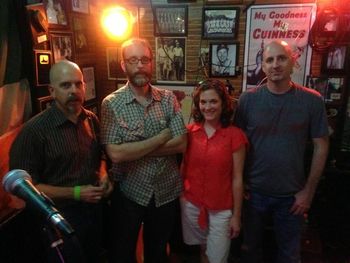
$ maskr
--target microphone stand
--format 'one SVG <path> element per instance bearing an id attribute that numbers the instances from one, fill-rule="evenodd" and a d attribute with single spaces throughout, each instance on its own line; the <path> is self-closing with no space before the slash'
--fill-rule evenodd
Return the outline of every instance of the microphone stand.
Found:
<path id="1" fill-rule="evenodd" d="M 50 248 L 54 250 L 56 255 L 56 260 L 50 258 L 53 256 L 52 253 L 48 253 L 49 261 L 52 262 L 58 262 L 65 263 L 64 257 L 62 251 L 62 247 L 64 243 L 63 238 L 62 240 L 62 235 L 59 230 L 55 227 L 54 226 L 45 224 L 43 228 L 44 233 L 46 233 L 46 235 L 48 238 L 50 246 Z"/>
<path id="2" fill-rule="evenodd" d="M 48 257 L 50 258 L 49 262 L 65 263 L 65 257 L 69 257 L 69 262 L 85 262 L 86 260 L 83 253 L 80 243 L 75 234 L 75 232 L 69 224 L 66 228 L 61 230 L 54 224 L 53 224 L 49 217 L 43 227 L 43 232 L 46 233 L 50 246 L 56 253 L 48 253 Z M 42 197 L 54 207 L 56 207 L 54 203 L 48 196 L 41 192 Z M 66 245 L 68 248 L 66 250 L 64 245 Z M 70 253 L 74 253 L 73 255 Z"/>

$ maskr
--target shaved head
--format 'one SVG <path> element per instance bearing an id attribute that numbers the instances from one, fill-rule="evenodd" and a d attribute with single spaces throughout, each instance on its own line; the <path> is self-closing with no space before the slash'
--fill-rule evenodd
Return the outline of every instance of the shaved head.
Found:
<path id="1" fill-rule="evenodd" d="M 293 62 L 294 60 L 293 52 L 292 50 L 288 44 L 287 42 L 279 40 L 274 40 L 268 44 L 264 47 L 263 54 L 263 59 L 265 54 L 265 53 L 272 48 L 280 47 L 280 48 L 284 49 L 286 53 Z"/>
<path id="2" fill-rule="evenodd" d="M 51 95 L 54 99 L 58 108 L 69 118 L 74 121 L 75 118 L 80 114 L 82 105 L 83 105 L 85 94 L 85 86 L 82 72 L 77 64 L 67 60 L 63 60 L 53 65 L 50 70 L 50 81 L 49 90 Z"/>
<path id="3" fill-rule="evenodd" d="M 49 75 L 50 79 L 50 84 L 54 85 L 56 83 L 59 81 L 60 81 L 60 77 L 61 75 L 73 70 L 73 71 L 76 70 L 80 71 L 80 70 L 79 66 L 75 63 L 67 60 L 63 60 L 56 63 L 51 67 Z"/>

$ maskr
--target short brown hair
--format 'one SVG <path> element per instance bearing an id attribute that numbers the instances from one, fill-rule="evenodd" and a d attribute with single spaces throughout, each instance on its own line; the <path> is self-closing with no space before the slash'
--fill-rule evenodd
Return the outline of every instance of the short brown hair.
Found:
<path id="1" fill-rule="evenodd" d="M 152 59 L 153 57 L 153 53 L 152 48 L 148 41 L 146 39 L 138 38 L 133 38 L 129 39 L 124 42 L 123 43 L 121 47 L 121 51 L 123 59 L 125 59 L 125 49 L 130 46 L 137 44 L 139 44 L 145 47 L 149 50 Z"/>

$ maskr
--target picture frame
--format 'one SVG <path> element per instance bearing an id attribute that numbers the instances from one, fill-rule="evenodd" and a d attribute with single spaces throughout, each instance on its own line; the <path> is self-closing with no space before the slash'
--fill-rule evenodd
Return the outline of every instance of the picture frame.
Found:
<path id="1" fill-rule="evenodd" d="M 307 87 L 308 87 L 317 91 L 318 91 L 323 98 L 325 103 L 328 105 L 341 105 L 343 100 L 343 96 L 345 88 L 345 77 L 337 77 L 315 76 L 308 76 L 307 79 Z"/>
<path id="2" fill-rule="evenodd" d="M 74 61 L 75 54 L 74 50 L 73 37 L 73 33 L 71 32 L 51 32 L 50 37 L 51 47 L 54 60 L 55 63 L 65 59 L 72 61 Z"/>
<path id="3" fill-rule="evenodd" d="M 202 39 L 236 39 L 238 30 L 239 8 L 235 7 L 203 7 L 202 30 Z"/>
<path id="4" fill-rule="evenodd" d="M 209 52 L 210 59 L 209 76 L 212 77 L 221 77 L 225 78 L 230 77 L 236 77 L 236 72 L 238 60 L 238 52 L 239 44 L 236 42 L 222 42 L 220 43 L 210 43 Z"/>
<path id="5" fill-rule="evenodd" d="M 71 0 L 72 7 L 72 11 L 75 12 L 86 14 L 89 14 L 89 0 Z"/>
<path id="6" fill-rule="evenodd" d="M 44 5 L 48 22 L 49 24 L 49 28 L 61 28 L 59 29 L 67 28 L 69 25 L 67 13 L 67 9 L 66 0 L 43 0 Z"/>
<path id="7" fill-rule="evenodd" d="M 88 23 L 86 18 L 74 16 L 72 19 L 72 27 L 74 35 L 74 40 L 75 50 L 77 54 L 80 53 L 85 53 L 89 51 L 90 49 L 90 44 L 88 30 L 89 27 L 87 23 Z"/>
<path id="8" fill-rule="evenodd" d="M 34 50 L 35 62 L 35 85 L 38 86 L 44 86 L 46 87 L 50 82 L 49 77 L 49 73 L 52 63 L 52 54 L 50 50 Z"/>
<path id="9" fill-rule="evenodd" d="M 155 63 L 156 71 L 156 77 L 157 83 L 186 83 L 186 37 L 156 37 L 156 53 L 155 51 L 156 59 Z"/>
<path id="10" fill-rule="evenodd" d="M 154 20 L 153 25 L 154 23 L 154 36 L 187 36 L 188 26 L 188 10 L 187 6 L 183 5 L 169 6 L 154 6 L 153 9 Z"/>
<path id="11" fill-rule="evenodd" d="M 163 85 L 155 84 L 156 87 L 173 91 L 173 92 L 181 106 L 181 108 L 183 119 L 185 124 L 189 124 L 192 120 L 192 106 L 193 104 L 192 95 L 196 87 L 195 83 L 194 85 L 188 84 L 181 85 L 175 84 L 176 85 L 171 84 Z"/>
<path id="12" fill-rule="evenodd" d="M 83 66 L 81 67 L 85 84 L 85 101 L 88 102 L 92 100 L 96 99 L 96 92 L 95 75 L 95 71 L 94 66 L 90 66 L 86 65 L 88 66 Z"/>
<path id="13" fill-rule="evenodd" d="M 106 50 L 107 72 L 108 80 L 126 80 L 127 78 L 126 74 L 124 72 L 121 67 L 121 62 L 122 58 L 121 49 L 120 47 L 107 47 Z"/>
<path id="14" fill-rule="evenodd" d="M 346 70 L 347 52 L 347 46 L 345 45 L 336 45 L 338 46 L 331 47 L 329 51 L 323 56 L 321 70 L 323 74 L 331 75 L 340 74 L 345 74 Z"/>
<path id="15" fill-rule="evenodd" d="M 39 97 L 37 100 L 38 102 L 38 106 L 39 112 L 41 112 L 51 107 L 51 103 L 52 104 L 54 100 L 52 96 L 47 96 L 43 97 Z"/>
<path id="16" fill-rule="evenodd" d="M 340 27 L 340 18 L 337 13 L 329 10 L 329 12 L 323 12 L 321 13 L 319 18 L 321 27 L 319 28 L 320 32 L 320 36 L 321 35 L 325 37 L 331 37 L 335 36 L 337 31 Z"/>

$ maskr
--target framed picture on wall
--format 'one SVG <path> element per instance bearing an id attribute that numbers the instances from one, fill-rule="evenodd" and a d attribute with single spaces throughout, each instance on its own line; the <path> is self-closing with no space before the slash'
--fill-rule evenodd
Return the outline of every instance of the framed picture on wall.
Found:
<path id="1" fill-rule="evenodd" d="M 65 59 L 73 61 L 74 59 L 73 34 L 70 32 L 53 32 L 50 34 L 51 46 L 54 59 L 54 62 L 57 63 L 57 62 Z"/>
<path id="2" fill-rule="evenodd" d="M 45 110 L 50 107 L 54 100 L 51 96 L 44 96 L 46 97 L 41 97 L 36 100 L 38 100 L 38 104 L 39 110 L 40 112 Z"/>
<path id="3" fill-rule="evenodd" d="M 89 14 L 89 0 L 71 0 L 72 6 L 72 11 L 81 13 L 85 14 Z"/>
<path id="4" fill-rule="evenodd" d="M 72 20 L 72 26 L 74 34 L 74 38 L 75 48 L 76 53 L 83 53 L 89 51 L 89 46 L 90 40 L 89 42 L 88 28 L 89 28 L 87 19 L 80 17 L 73 17 Z"/>
<path id="5" fill-rule="evenodd" d="M 203 7 L 202 32 L 202 37 L 205 39 L 233 39 L 237 37 L 238 26 L 239 8 L 229 7 Z"/>
<path id="6" fill-rule="evenodd" d="M 296 59 L 291 77 L 294 82 L 305 85 L 310 70 L 312 49 L 308 43 L 310 30 L 316 17 L 317 5 L 314 3 L 285 4 L 257 5 L 253 5 L 246 11 L 247 17 L 245 31 L 245 42 L 244 59 L 242 91 L 261 85 L 265 80 L 265 75 L 262 69 L 262 54 L 264 47 L 277 38 L 288 43 L 291 48 L 295 53 Z M 278 18 L 282 14 L 303 14 L 303 16 L 296 15 L 286 16 L 282 19 Z M 298 35 L 294 38 L 289 36 L 294 33 Z M 270 20 L 269 16 L 274 16 Z"/>
<path id="7" fill-rule="evenodd" d="M 340 27 L 340 16 L 335 12 L 329 10 L 329 12 L 322 12 L 319 17 L 321 26 L 320 31 L 321 35 L 326 36 L 335 36 L 337 31 Z"/>
<path id="8" fill-rule="evenodd" d="M 232 77 L 236 76 L 236 68 L 238 60 L 238 43 L 226 42 L 220 43 L 210 43 L 210 68 L 209 75 L 212 77 Z"/>
<path id="9" fill-rule="evenodd" d="M 45 0 L 43 1 L 45 8 L 47 17 L 50 29 L 51 28 L 65 28 L 68 26 L 68 22 L 66 4 L 65 0 Z"/>
<path id="10" fill-rule="evenodd" d="M 121 48 L 117 47 L 107 47 L 106 49 L 107 63 L 107 67 L 108 79 L 111 80 L 126 80 L 127 78 L 124 72 L 121 67 L 120 63 L 122 58 L 121 52 Z"/>
<path id="11" fill-rule="evenodd" d="M 187 84 L 183 85 L 174 84 L 176 85 L 169 84 L 167 85 L 163 85 L 155 84 L 160 88 L 170 90 L 173 92 L 181 106 L 182 114 L 184 121 L 185 125 L 191 122 L 192 120 L 192 116 L 191 114 L 193 101 L 192 100 L 192 95 L 194 91 L 196 86 L 195 84 L 191 85 Z"/>
<path id="12" fill-rule="evenodd" d="M 87 102 L 96 98 L 96 91 L 95 82 L 94 67 L 92 66 L 83 66 L 82 69 L 82 71 L 84 79 L 86 92 L 85 93 L 85 101 Z"/>
<path id="13" fill-rule="evenodd" d="M 52 63 L 52 55 L 51 51 L 47 50 L 34 50 L 35 56 L 35 84 L 37 86 L 44 86 L 46 87 L 50 82 L 49 77 L 49 73 Z"/>
<path id="14" fill-rule="evenodd" d="M 308 76 L 307 81 L 307 86 L 310 88 L 314 89 L 320 93 L 324 100 L 326 104 L 337 105 L 341 105 L 343 98 L 345 79 L 344 77 L 335 77 L 315 76 Z"/>
<path id="15" fill-rule="evenodd" d="M 181 6 L 177 5 L 175 6 L 154 6 L 153 12 L 154 16 L 154 36 L 187 36 L 188 11 L 187 6 Z"/>
<path id="16" fill-rule="evenodd" d="M 345 73 L 347 50 L 347 46 L 345 45 L 341 45 L 339 46 L 335 46 L 330 49 L 325 55 L 322 59 L 322 72 L 327 75 L 332 74 L 343 74 Z"/>
<path id="17" fill-rule="evenodd" d="M 156 78 L 158 83 L 186 83 L 186 38 L 182 37 L 156 37 Z"/>

